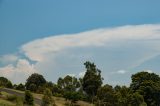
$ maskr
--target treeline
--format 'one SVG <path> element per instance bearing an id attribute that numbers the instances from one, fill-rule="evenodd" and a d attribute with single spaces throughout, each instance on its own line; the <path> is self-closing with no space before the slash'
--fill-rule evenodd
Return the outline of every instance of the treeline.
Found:
<path id="1" fill-rule="evenodd" d="M 6 87 L 24 91 L 26 90 L 30 90 L 31 92 L 40 93 L 44 93 L 45 95 L 43 98 L 45 101 L 47 97 L 51 97 L 51 95 L 59 97 L 63 97 L 67 100 L 65 101 L 70 101 L 71 106 L 72 105 L 76 104 L 76 101 L 81 100 L 93 103 L 97 106 L 160 106 L 160 76 L 154 73 L 143 72 L 139 72 L 131 76 L 132 81 L 131 82 L 129 87 L 125 86 L 121 86 L 117 85 L 118 86 L 112 87 L 113 86 L 107 84 L 103 84 L 103 79 L 101 76 L 101 71 L 97 68 L 95 64 L 88 61 L 84 63 L 86 70 L 85 74 L 83 78 L 78 78 L 71 76 L 68 75 L 63 78 L 60 77 L 57 81 L 57 83 L 53 83 L 45 80 L 45 79 L 42 75 L 35 73 L 28 77 L 25 84 L 23 85 L 22 83 L 18 85 L 12 85 L 11 81 L 3 77 L 0 78 L 0 82 L 1 86 L 5 86 Z M 50 103 L 49 101 L 48 104 Z"/>

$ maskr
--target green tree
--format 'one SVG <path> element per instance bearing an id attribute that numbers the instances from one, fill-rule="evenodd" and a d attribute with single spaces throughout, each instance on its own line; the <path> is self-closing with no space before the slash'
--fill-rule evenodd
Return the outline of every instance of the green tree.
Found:
<path id="1" fill-rule="evenodd" d="M 29 90 L 26 90 L 25 93 L 25 104 L 30 105 L 28 106 L 33 106 L 34 104 L 34 100 L 33 96 Z"/>
<path id="2" fill-rule="evenodd" d="M 117 90 L 116 88 L 116 94 L 118 98 L 118 106 L 128 106 L 130 103 L 130 97 L 132 93 L 132 90 L 131 89 L 126 87 L 127 86 L 123 86 L 119 88 L 119 86 Z"/>
<path id="3" fill-rule="evenodd" d="M 130 106 L 147 106 L 145 102 L 144 103 L 144 99 L 143 96 L 136 92 L 136 93 L 131 94 L 129 100 L 130 102 Z"/>
<path id="4" fill-rule="evenodd" d="M 77 87 L 78 89 L 80 85 L 78 79 L 74 77 L 68 75 L 63 78 L 59 78 L 57 84 L 58 82 L 58 86 L 65 91 L 76 91 Z"/>
<path id="5" fill-rule="evenodd" d="M 101 72 L 99 69 L 97 69 L 95 64 L 88 61 L 84 63 L 84 64 L 86 68 L 86 72 L 83 78 L 83 79 L 82 83 L 83 81 L 82 87 L 83 85 L 83 89 L 87 94 L 89 98 L 90 99 L 88 100 L 93 102 L 93 99 L 97 92 L 98 88 L 102 85 L 102 81 Z"/>
<path id="6" fill-rule="evenodd" d="M 25 85 L 27 90 L 30 90 L 35 92 L 39 87 L 44 85 L 45 83 L 46 85 L 46 81 L 43 76 L 37 73 L 35 73 L 30 76 L 29 77 L 27 80 Z"/>
<path id="7" fill-rule="evenodd" d="M 138 92 L 139 94 L 143 95 L 144 99 L 144 100 L 147 104 L 149 106 L 159 106 L 160 104 L 160 79 L 159 75 L 157 75 L 154 73 L 143 72 L 139 72 L 137 73 L 133 75 L 132 75 L 131 79 L 132 77 L 132 82 L 130 86 L 130 87 L 134 92 Z"/>
<path id="8" fill-rule="evenodd" d="M 80 98 L 80 94 L 78 92 L 74 91 L 66 91 L 64 94 L 64 96 L 66 100 L 70 100 L 70 104 L 71 106 L 76 103 L 76 100 L 77 102 Z"/>
<path id="9" fill-rule="evenodd" d="M 96 104 L 98 105 L 96 106 L 117 106 L 118 102 L 116 94 L 114 91 L 114 88 L 113 90 L 112 86 L 106 84 L 106 85 L 103 86 L 98 89 L 97 94 L 97 99 L 98 99 Z"/>
<path id="10" fill-rule="evenodd" d="M 15 89 L 23 91 L 25 90 L 25 86 L 21 83 L 15 87 L 17 88 Z"/>
<path id="11" fill-rule="evenodd" d="M 56 106 L 53 98 L 52 97 L 52 91 L 51 93 L 50 89 L 46 88 L 44 92 L 44 95 L 42 99 L 42 103 L 41 106 Z"/>
<path id="12" fill-rule="evenodd" d="M 11 81 L 4 77 L 0 77 L 0 86 L 7 87 L 8 88 L 12 88 L 13 87 Z"/>

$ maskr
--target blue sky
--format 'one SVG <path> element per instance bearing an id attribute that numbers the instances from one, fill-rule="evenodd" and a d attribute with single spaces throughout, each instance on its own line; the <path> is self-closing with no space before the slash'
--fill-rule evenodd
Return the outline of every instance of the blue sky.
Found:
<path id="1" fill-rule="evenodd" d="M 93 61 L 101 70 L 106 83 L 115 84 L 129 84 L 131 74 L 141 70 L 146 70 L 158 73 L 160 68 L 157 64 L 160 60 L 159 51 L 160 39 L 159 31 L 160 15 L 159 13 L 160 9 L 160 0 L 136 0 L 132 1 L 126 0 L 86 0 L 79 0 L 81 1 L 69 0 L 58 1 L 52 0 L 12 0 L 0 0 L 0 68 L 1 74 L 9 78 L 15 82 L 26 81 L 21 78 L 17 78 L 16 76 L 23 75 L 25 78 L 33 72 L 38 72 L 43 74 L 49 80 L 55 82 L 58 77 L 68 74 L 73 74 L 77 75 L 85 73 L 83 63 L 87 60 Z"/>

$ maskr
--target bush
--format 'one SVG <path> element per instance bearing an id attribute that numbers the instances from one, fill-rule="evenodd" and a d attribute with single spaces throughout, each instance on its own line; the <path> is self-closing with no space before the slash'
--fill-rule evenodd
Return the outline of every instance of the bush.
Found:
<path id="1" fill-rule="evenodd" d="M 56 106 L 54 101 L 52 97 L 52 91 L 51 93 L 50 89 L 45 89 L 43 99 L 42 97 L 42 102 L 41 106 L 50 106 L 48 105 Z"/>
<path id="2" fill-rule="evenodd" d="M 17 97 L 18 96 L 12 95 L 7 95 L 6 99 L 9 101 L 16 101 Z"/>
<path id="3" fill-rule="evenodd" d="M 33 96 L 29 90 L 26 90 L 25 93 L 25 104 L 27 104 L 33 106 L 34 104 L 34 100 Z"/>

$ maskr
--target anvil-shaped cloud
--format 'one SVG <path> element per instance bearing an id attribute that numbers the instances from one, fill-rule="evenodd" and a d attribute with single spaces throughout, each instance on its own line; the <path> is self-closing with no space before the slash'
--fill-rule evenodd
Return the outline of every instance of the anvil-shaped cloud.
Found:
<path id="1" fill-rule="evenodd" d="M 58 77 L 63 76 L 67 74 L 73 74 L 79 76 L 83 76 L 81 75 L 85 70 L 83 64 L 87 60 L 94 62 L 101 71 L 106 83 L 115 84 L 128 84 L 131 74 L 143 70 L 151 70 L 154 72 L 158 72 L 158 70 L 152 70 L 155 69 L 159 69 L 159 66 L 149 67 L 141 67 L 141 65 L 152 60 L 153 62 L 155 57 L 159 57 L 160 53 L 160 24 L 148 24 L 144 25 L 130 25 L 118 27 L 97 29 L 89 31 L 73 34 L 56 35 L 44 38 L 37 39 L 32 41 L 25 44 L 20 47 L 20 53 L 18 53 L 16 60 L 14 64 L 18 64 L 19 60 L 24 58 L 18 54 L 26 56 L 25 61 L 28 61 L 27 65 L 29 73 L 36 72 L 42 73 L 47 79 L 55 82 Z M 12 66 L 13 66 L 12 71 L 16 73 L 18 68 L 17 65 L 13 65 L 13 60 L 12 58 L 12 62 L 5 66 L 0 68 L 0 73 L 6 73 L 11 74 L 3 69 Z M 5 59 L 1 57 L 1 61 L 6 61 Z M 22 67 L 21 69 L 22 72 L 26 73 Z M 9 77 L 13 77 L 12 79 L 14 80 L 14 76 L 10 75 Z M 155 62 L 160 62 L 160 60 L 156 60 Z M 25 68 L 26 71 L 26 65 Z"/>

